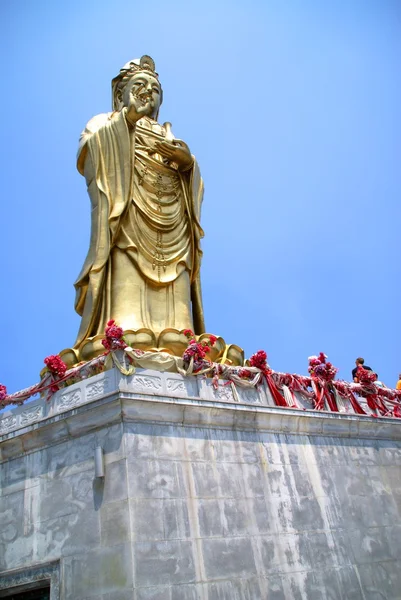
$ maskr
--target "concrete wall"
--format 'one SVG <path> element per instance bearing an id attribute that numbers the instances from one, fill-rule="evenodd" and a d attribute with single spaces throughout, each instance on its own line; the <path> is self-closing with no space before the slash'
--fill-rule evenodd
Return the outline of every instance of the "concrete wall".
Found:
<path id="1" fill-rule="evenodd" d="M 372 424 L 371 439 L 358 439 L 350 435 L 349 416 L 335 417 L 344 427 L 345 436 L 337 426 L 336 435 L 285 432 L 308 416 L 299 411 L 255 408 L 281 417 L 262 427 L 255 422 L 233 427 L 230 416 L 233 406 L 204 408 L 218 415 L 205 426 L 201 423 L 181 424 L 174 403 L 123 397 L 121 392 L 57 417 L 3 436 L 0 508 L 0 582 L 3 574 L 3 585 L 16 571 L 60 559 L 60 597 L 64 600 L 282 600 L 321 599 L 372 600 L 401 598 L 401 443 L 390 419 L 379 421 L 365 417 L 352 417 Z M 94 448 L 100 444 L 104 448 L 106 464 L 105 480 L 94 478 Z M 18 438 L 25 439 L 23 451 L 16 445 Z M 380 433 L 386 422 L 392 435 Z M 74 421 L 83 428 L 72 435 Z M 333 415 L 316 415 L 322 422 Z M 196 414 L 203 414 L 198 401 Z M 225 415 L 230 426 L 223 427 Z"/>

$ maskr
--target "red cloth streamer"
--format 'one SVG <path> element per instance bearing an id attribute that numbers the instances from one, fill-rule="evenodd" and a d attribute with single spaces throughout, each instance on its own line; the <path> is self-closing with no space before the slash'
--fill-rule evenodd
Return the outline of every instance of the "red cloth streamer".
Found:
<path id="1" fill-rule="evenodd" d="M 325 407 L 324 402 L 324 389 L 319 387 L 317 383 L 313 377 L 312 382 L 312 389 L 314 390 L 315 396 L 315 409 L 318 410 L 324 410 Z"/>
<path id="2" fill-rule="evenodd" d="M 269 389 L 277 406 L 288 407 L 288 404 L 285 398 L 280 392 L 277 387 L 272 377 L 270 372 L 266 371 L 264 371 L 264 375 Z"/>
<path id="3" fill-rule="evenodd" d="M 355 396 L 351 390 L 348 390 L 348 396 L 352 406 L 356 414 L 362 414 L 367 415 L 366 411 L 362 408 Z"/>
<path id="4" fill-rule="evenodd" d="M 389 411 L 388 411 L 379 397 L 372 394 L 366 397 L 367 403 L 369 407 L 373 412 L 377 409 L 382 416 L 386 415 Z"/>
<path id="5" fill-rule="evenodd" d="M 401 418 L 401 407 L 399 406 L 395 406 L 393 410 L 393 416 L 397 418 Z"/>
<path id="6" fill-rule="evenodd" d="M 325 395 L 329 406 L 331 411 L 334 412 L 339 412 L 336 400 L 331 390 L 325 387 Z"/>
<path id="7" fill-rule="evenodd" d="M 315 410 L 325 410 L 325 400 L 326 400 L 330 411 L 335 412 L 339 412 L 336 401 L 330 390 L 326 386 L 325 382 L 318 378 L 312 376 L 312 388 L 315 394 Z"/>

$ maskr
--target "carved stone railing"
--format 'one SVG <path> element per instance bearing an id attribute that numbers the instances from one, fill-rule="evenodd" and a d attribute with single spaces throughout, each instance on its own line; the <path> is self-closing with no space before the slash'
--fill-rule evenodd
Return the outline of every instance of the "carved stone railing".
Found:
<path id="1" fill-rule="evenodd" d="M 120 392 L 126 392 L 148 396 L 157 396 L 169 398 L 185 398 L 200 399 L 215 402 L 232 402 L 264 406 L 276 406 L 267 389 L 263 385 L 256 389 L 239 388 L 224 381 L 219 382 L 218 389 L 213 388 L 212 380 L 197 376 L 185 377 L 180 374 L 139 369 L 132 376 L 123 376 L 117 369 L 113 368 L 100 374 L 76 383 L 60 390 L 52 396 L 50 401 L 41 398 L 4 412 L 0 414 L 0 435 L 23 428 L 37 422 L 66 412 L 77 407 L 110 395 Z"/>
<path id="2" fill-rule="evenodd" d="M 204 427 L 243 428 L 259 430 L 312 435 L 336 435 L 346 437 L 368 437 L 388 439 L 401 439 L 400 419 L 383 417 L 379 418 L 347 412 L 330 412 L 313 410 L 301 395 L 297 395 L 298 407 L 277 407 L 267 385 L 263 384 L 255 388 L 243 388 L 221 379 L 215 388 L 212 379 L 201 376 L 185 376 L 175 373 L 138 369 L 133 375 L 123 376 L 115 367 L 102 373 L 76 383 L 60 390 L 47 401 L 43 398 L 29 402 L 0 414 L 0 460 L 4 460 L 67 438 L 74 438 L 88 431 L 122 421 L 150 421 Z"/>

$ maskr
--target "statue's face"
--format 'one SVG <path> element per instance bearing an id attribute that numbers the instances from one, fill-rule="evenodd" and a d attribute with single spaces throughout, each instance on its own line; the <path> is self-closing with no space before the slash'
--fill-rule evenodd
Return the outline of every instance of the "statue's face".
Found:
<path id="1" fill-rule="evenodd" d="M 129 109 L 132 104 L 136 107 L 147 106 L 148 110 L 144 114 L 154 118 L 157 116 L 161 103 L 161 99 L 162 95 L 160 83 L 156 78 L 149 73 L 143 72 L 139 72 L 131 78 L 124 88 L 122 97 L 123 105 Z"/>

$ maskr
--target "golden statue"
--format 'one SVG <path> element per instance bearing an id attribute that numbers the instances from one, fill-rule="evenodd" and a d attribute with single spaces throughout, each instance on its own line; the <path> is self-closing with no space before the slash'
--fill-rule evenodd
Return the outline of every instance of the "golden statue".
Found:
<path id="1" fill-rule="evenodd" d="M 113 317 L 124 330 L 140 331 L 142 343 L 148 337 L 148 346 L 164 347 L 164 340 L 159 338 L 163 331 L 170 330 L 194 329 L 197 334 L 205 332 L 199 276 L 201 257 L 200 240 L 203 235 L 199 220 L 203 191 L 203 184 L 196 161 L 183 141 L 174 138 L 169 122 L 161 125 L 156 121 L 162 100 L 162 90 L 153 60 L 148 55 L 126 64 L 112 83 L 114 112 L 97 116 L 90 120 L 80 138 L 77 164 L 79 172 L 85 176 L 92 205 L 91 243 L 86 260 L 76 283 L 76 309 L 82 318 L 75 349 L 89 338 L 103 334 L 107 321 Z"/>
<path id="2" fill-rule="evenodd" d="M 187 344 L 183 329 L 191 329 L 198 335 L 205 333 L 200 281 L 200 266 L 202 255 L 200 244 L 203 233 L 200 223 L 200 213 L 203 196 L 203 184 L 197 163 L 184 141 L 174 138 L 170 123 L 159 124 L 157 120 L 163 94 L 153 60 L 147 55 L 126 64 L 112 81 L 113 112 L 99 115 L 90 120 L 80 138 L 77 162 L 78 171 L 85 177 L 92 206 L 90 247 L 84 264 L 76 283 L 76 311 L 83 317 L 74 348 L 60 353 L 69 364 L 91 358 L 104 351 L 101 343 L 108 320 L 113 319 L 123 328 L 126 338 L 132 346 L 146 350 L 166 350 L 170 353 L 181 355 Z M 230 346 L 232 358 L 228 358 L 224 340 L 220 338 L 213 351 L 213 359 L 222 358 L 231 362 L 242 362 L 241 348 Z"/>

